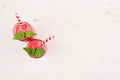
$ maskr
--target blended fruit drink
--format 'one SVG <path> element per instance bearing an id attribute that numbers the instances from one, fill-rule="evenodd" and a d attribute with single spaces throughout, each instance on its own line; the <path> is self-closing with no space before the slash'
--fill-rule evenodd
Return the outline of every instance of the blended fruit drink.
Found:
<path id="1" fill-rule="evenodd" d="M 45 44 L 41 44 L 43 43 L 43 41 L 38 39 L 35 39 L 31 41 L 26 45 L 28 46 L 23 49 L 28 53 L 28 55 L 34 58 L 38 58 L 43 56 L 45 52 L 46 48 Z"/>
<path id="2" fill-rule="evenodd" d="M 31 40 L 35 38 L 34 37 L 36 34 L 34 30 L 29 23 L 28 23 L 24 21 L 23 22 L 19 22 L 15 25 L 13 31 L 15 41 L 16 40 L 26 41 L 26 42 Z"/>
<path id="3" fill-rule="evenodd" d="M 14 38 L 12 39 L 28 42 L 26 41 L 30 41 L 33 40 L 36 34 L 34 29 L 33 28 L 28 22 L 22 21 L 20 19 L 17 13 L 16 12 L 16 17 L 18 21 L 18 23 L 16 23 L 13 29 Z"/>

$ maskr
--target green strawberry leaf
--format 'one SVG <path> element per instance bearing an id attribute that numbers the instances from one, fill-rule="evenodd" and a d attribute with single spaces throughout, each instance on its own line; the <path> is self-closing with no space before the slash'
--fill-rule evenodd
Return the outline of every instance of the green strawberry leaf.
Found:
<path id="1" fill-rule="evenodd" d="M 31 31 L 27 31 L 26 33 L 25 31 L 26 37 L 31 37 L 37 34 L 35 34 L 35 33 Z"/>
<path id="2" fill-rule="evenodd" d="M 37 57 L 37 58 L 42 56 L 45 52 L 46 51 L 40 48 L 37 48 L 35 53 L 34 56 Z"/>
<path id="3" fill-rule="evenodd" d="M 23 39 L 25 35 L 24 32 L 17 32 L 19 33 L 15 34 L 13 39 L 18 40 L 19 40 Z"/>
<path id="4" fill-rule="evenodd" d="M 27 47 L 22 48 L 30 55 L 31 55 L 31 53 L 32 49 Z"/>

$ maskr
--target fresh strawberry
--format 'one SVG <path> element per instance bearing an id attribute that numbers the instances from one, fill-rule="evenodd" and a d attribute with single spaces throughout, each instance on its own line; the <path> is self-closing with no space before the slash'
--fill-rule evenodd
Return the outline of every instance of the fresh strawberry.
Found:
<path id="1" fill-rule="evenodd" d="M 43 45 L 43 41 L 38 39 L 35 39 L 31 41 L 27 44 L 27 47 L 23 48 L 29 55 L 30 56 L 34 58 L 39 58 L 45 54 L 46 47 L 44 43 Z"/>
<path id="2" fill-rule="evenodd" d="M 24 22 L 19 22 L 15 25 L 13 30 L 14 38 L 12 39 L 24 41 L 29 41 L 33 39 L 35 38 L 33 37 L 37 34 L 35 32 L 29 23 L 22 21 Z"/>

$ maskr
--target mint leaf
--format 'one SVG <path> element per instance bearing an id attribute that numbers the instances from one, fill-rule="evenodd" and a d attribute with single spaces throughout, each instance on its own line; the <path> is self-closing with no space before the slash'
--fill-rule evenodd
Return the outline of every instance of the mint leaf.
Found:
<path id="1" fill-rule="evenodd" d="M 19 40 L 23 39 L 25 35 L 24 32 L 19 32 L 16 34 L 15 35 L 13 39 L 18 40 Z"/>
<path id="2" fill-rule="evenodd" d="M 31 54 L 31 50 L 33 49 L 26 47 L 22 49 L 24 49 L 30 56 Z"/>
<path id="3" fill-rule="evenodd" d="M 27 31 L 26 33 L 25 31 L 26 37 L 31 37 L 37 34 L 35 34 L 35 33 L 31 31 Z"/>
<path id="4" fill-rule="evenodd" d="M 46 51 L 40 48 L 37 48 L 35 53 L 34 56 L 37 57 L 37 58 L 42 56 L 45 52 Z"/>
<path id="5" fill-rule="evenodd" d="M 31 49 L 31 55 L 34 55 L 36 50 L 35 49 Z"/>

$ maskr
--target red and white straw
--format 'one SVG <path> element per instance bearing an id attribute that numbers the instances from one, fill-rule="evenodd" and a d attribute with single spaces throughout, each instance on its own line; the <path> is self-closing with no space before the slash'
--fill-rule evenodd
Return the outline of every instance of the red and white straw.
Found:
<path id="1" fill-rule="evenodd" d="M 41 45 L 45 44 L 49 41 L 55 38 L 55 36 L 51 36 L 47 38 L 45 38 L 47 39 L 43 41 Z"/>
<path id="2" fill-rule="evenodd" d="M 21 20 L 18 14 L 19 13 L 16 13 L 16 17 L 18 22 L 21 23 Z"/>

